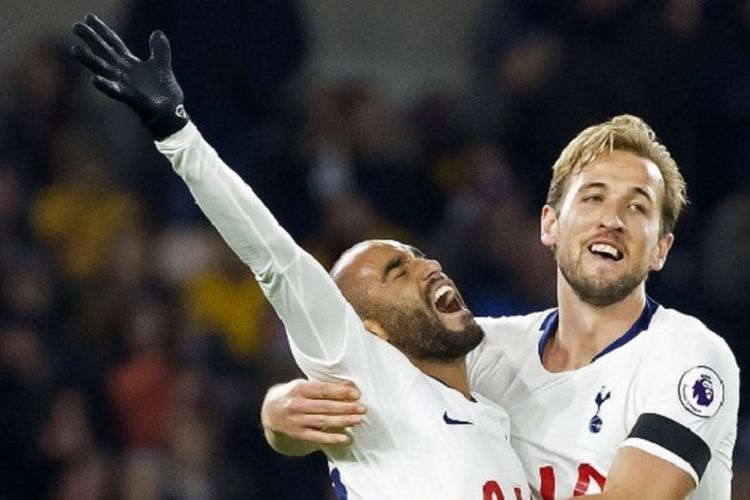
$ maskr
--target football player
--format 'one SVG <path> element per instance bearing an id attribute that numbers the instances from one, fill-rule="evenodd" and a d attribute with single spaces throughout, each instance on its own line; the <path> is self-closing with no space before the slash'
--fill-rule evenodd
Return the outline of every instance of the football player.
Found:
<path id="1" fill-rule="evenodd" d="M 189 188 L 200 207 L 237 255 L 252 269 L 262 289 L 285 324 L 292 352 L 304 374 L 326 380 L 349 378 L 356 383 L 369 410 L 364 418 L 357 413 L 343 424 L 361 422 L 351 433 L 355 444 L 346 448 L 324 445 L 335 490 L 341 499 L 386 499 L 528 498 L 529 492 L 523 469 L 509 442 L 509 421 L 504 409 L 469 390 L 465 356 L 482 341 L 483 334 L 452 281 L 442 271 L 440 265 L 412 247 L 393 241 L 378 240 L 359 243 L 343 254 L 330 275 L 284 231 L 248 185 L 224 163 L 186 115 L 181 90 L 170 66 L 170 48 L 165 35 L 157 31 L 150 36 L 151 56 L 145 61 L 134 56 L 114 31 L 92 14 L 72 28 L 83 43 L 73 47 L 73 54 L 94 73 L 95 87 L 135 110 L 155 137 L 157 146 Z"/>

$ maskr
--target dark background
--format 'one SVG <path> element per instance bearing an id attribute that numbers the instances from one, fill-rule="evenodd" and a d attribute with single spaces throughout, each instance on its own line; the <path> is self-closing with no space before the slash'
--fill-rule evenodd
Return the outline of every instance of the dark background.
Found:
<path id="1" fill-rule="evenodd" d="M 667 268 L 650 278 L 649 293 L 658 302 L 697 316 L 729 342 L 743 371 L 742 402 L 746 401 L 750 294 L 750 1 L 605 0 L 421 2 L 325 2 L 282 0 L 193 0 L 65 2 L 10 0 L 0 43 L 0 498 L 321 499 L 330 497 L 323 458 L 289 460 L 271 453 L 263 440 L 257 414 L 267 386 L 297 376 L 282 330 L 251 275 L 211 229 L 165 160 L 156 154 L 146 132 L 128 110 L 99 96 L 66 51 L 73 42 L 68 27 L 92 8 L 117 27 L 136 54 L 145 55 L 148 33 L 159 27 L 172 41 L 174 68 L 185 92 L 188 112 L 223 158 L 254 187 L 296 239 L 328 266 L 347 246 L 366 238 L 391 237 L 415 244 L 444 265 L 477 315 L 517 314 L 554 305 L 555 268 L 548 251 L 538 242 L 538 223 L 552 164 L 565 144 L 586 126 L 624 112 L 645 117 L 671 151 L 687 179 L 691 204 L 679 223 Z M 750 498 L 748 408 L 742 405 L 735 461 L 735 498 Z"/>

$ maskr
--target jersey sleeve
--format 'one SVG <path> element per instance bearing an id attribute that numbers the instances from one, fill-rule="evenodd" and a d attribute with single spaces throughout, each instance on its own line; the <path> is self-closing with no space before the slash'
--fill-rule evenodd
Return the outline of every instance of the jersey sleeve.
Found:
<path id="1" fill-rule="evenodd" d="M 635 424 L 623 445 L 636 447 L 670 462 L 689 474 L 697 486 L 712 459 L 714 465 L 731 474 L 731 458 L 736 436 L 739 401 L 739 370 L 732 352 L 723 340 L 696 320 L 691 320 L 673 335 L 666 335 L 677 342 L 658 341 L 645 361 L 648 365 L 639 383 L 639 413 Z"/>
<path id="2" fill-rule="evenodd" d="M 189 123 L 181 131 L 156 144 L 158 150 L 169 159 L 176 173 L 184 180 L 201 209 L 231 248 L 252 270 L 264 293 L 285 325 L 291 349 L 297 363 L 307 376 L 320 379 L 345 378 L 353 380 L 370 400 L 379 398 L 376 381 L 401 375 L 398 370 L 389 371 L 387 365 L 403 367 L 402 355 L 392 347 L 365 330 L 359 317 L 322 266 L 310 255 L 297 245 L 247 184 L 221 160 L 217 153 L 203 138 L 194 124 Z M 392 391 L 381 396 L 392 401 L 398 396 Z"/>

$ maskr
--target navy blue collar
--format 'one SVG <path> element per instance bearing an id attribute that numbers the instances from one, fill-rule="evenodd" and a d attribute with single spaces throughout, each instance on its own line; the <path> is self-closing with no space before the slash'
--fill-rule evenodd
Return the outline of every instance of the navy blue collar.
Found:
<path id="1" fill-rule="evenodd" d="M 646 304 L 640 316 L 632 326 L 621 336 L 614 341 L 592 359 L 592 363 L 606 354 L 624 345 L 649 327 L 651 320 L 659 305 L 649 297 L 646 297 Z M 559 310 L 555 308 L 544 320 L 540 328 L 543 332 L 538 344 L 538 353 L 541 361 L 544 348 L 547 343 L 555 333 L 557 331 L 559 319 Z"/>

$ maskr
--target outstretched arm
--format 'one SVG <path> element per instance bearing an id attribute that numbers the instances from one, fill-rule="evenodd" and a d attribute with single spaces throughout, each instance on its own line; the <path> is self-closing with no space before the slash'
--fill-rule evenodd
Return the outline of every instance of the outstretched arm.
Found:
<path id="1" fill-rule="evenodd" d="M 154 134 L 158 150 L 169 159 L 176 173 L 184 180 L 201 209 L 232 249 L 253 271 L 263 291 L 285 324 L 292 352 L 299 366 L 308 376 L 330 380 L 335 377 L 348 378 L 367 391 L 368 398 L 393 402 L 394 392 L 384 388 L 383 379 L 388 378 L 401 385 L 415 376 L 415 369 L 393 347 L 366 333 L 361 321 L 328 274 L 316 260 L 295 243 L 249 186 L 223 162 L 187 117 L 182 106 L 183 94 L 171 69 L 169 43 L 161 31 L 151 34 L 151 57 L 144 61 L 134 57 L 115 32 L 94 16 L 88 15 L 85 23 L 75 23 L 73 30 L 85 44 L 73 47 L 73 54 L 94 73 L 94 85 L 107 95 L 122 102 L 135 111 Z M 383 366 L 390 367 L 384 374 Z"/>
<path id="2" fill-rule="evenodd" d="M 170 65 L 170 47 L 165 35 L 157 30 L 150 36 L 151 54 L 147 60 L 141 60 L 134 56 L 114 31 L 93 15 L 88 15 L 84 23 L 76 23 L 72 30 L 85 44 L 73 46 L 73 54 L 94 73 L 94 85 L 105 94 L 124 103 L 139 115 L 157 140 L 157 149 L 170 160 L 176 173 L 182 177 L 201 209 L 233 250 L 253 271 L 265 294 L 286 325 L 293 353 L 304 370 L 310 366 L 302 366 L 301 358 L 318 367 L 337 362 L 344 349 L 344 339 L 349 331 L 359 333 L 363 325 L 322 266 L 293 241 L 249 186 L 221 160 L 215 150 L 204 140 L 194 124 L 189 121 L 182 105 L 183 94 Z"/>

